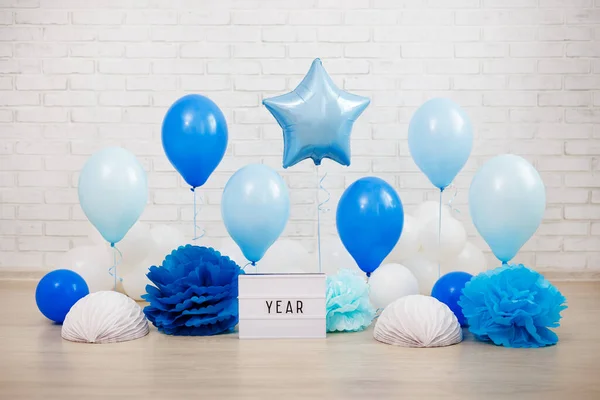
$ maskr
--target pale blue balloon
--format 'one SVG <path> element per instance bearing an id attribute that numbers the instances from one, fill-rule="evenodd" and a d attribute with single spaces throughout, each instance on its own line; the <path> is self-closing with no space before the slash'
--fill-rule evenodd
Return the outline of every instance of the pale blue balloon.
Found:
<path id="1" fill-rule="evenodd" d="M 521 157 L 514 155 L 508 154 L 495 157 L 487 162 L 479 169 L 474 177 L 469 190 L 469 205 L 471 217 L 476 228 L 487 243 L 497 258 L 504 263 L 510 261 L 535 232 L 543 219 L 546 201 L 545 188 L 542 180 L 539 174 L 531 164 Z"/>
<path id="2" fill-rule="evenodd" d="M 221 206 L 222 217 L 226 228 L 232 238 L 241 249 L 246 259 L 254 263 L 260 260 L 268 249 L 283 232 L 289 217 L 290 202 L 287 186 L 279 174 L 267 166 L 260 164 L 251 164 L 240 169 L 228 180 L 223 192 Z"/>
<path id="3" fill-rule="evenodd" d="M 473 132 L 471 122 L 467 114 L 455 103 L 451 100 L 443 98 L 434 98 L 424 103 L 413 115 L 410 122 L 408 132 L 408 142 L 411 155 L 416 164 L 428 178 L 434 186 L 442 190 L 449 186 L 468 160 L 473 146 Z"/>
<path id="4" fill-rule="evenodd" d="M 79 176 L 78 192 L 80 204 L 89 221 L 94 225 L 107 242 L 114 244 L 120 241 L 139 218 L 147 204 L 148 190 L 146 173 L 137 159 L 131 152 L 119 147 L 111 147 L 96 152 L 86 162 Z"/>
<path id="5" fill-rule="evenodd" d="M 283 130 L 284 144 L 283 167 L 287 168 L 307 158 L 311 158 L 318 167 L 324 158 L 328 158 L 344 166 L 350 165 L 350 137 L 353 124 L 370 103 L 368 98 L 349 93 L 338 88 L 327 73 L 322 64 L 321 60 L 317 58 L 313 62 L 307 74 L 298 86 L 292 92 L 262 100 L 265 106 L 274 117 Z"/>

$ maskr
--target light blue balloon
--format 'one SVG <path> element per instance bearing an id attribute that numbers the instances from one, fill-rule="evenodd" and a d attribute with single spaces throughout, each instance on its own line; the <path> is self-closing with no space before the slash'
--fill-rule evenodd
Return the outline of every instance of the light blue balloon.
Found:
<path id="1" fill-rule="evenodd" d="M 120 241 L 139 218 L 147 204 L 148 188 L 146 174 L 138 160 L 131 152 L 119 147 L 111 147 L 96 152 L 86 162 L 79 177 L 78 192 L 80 204 L 89 221 L 94 225 L 107 242 L 114 244 Z"/>
<path id="2" fill-rule="evenodd" d="M 519 156 L 508 154 L 495 157 L 487 162 L 479 169 L 474 177 L 469 190 L 469 205 L 471 217 L 476 228 L 487 243 L 497 258 L 504 263 L 510 261 L 535 232 L 540 224 L 544 215 L 546 200 L 544 184 L 539 174 L 531 164 Z"/>
<path id="3" fill-rule="evenodd" d="M 451 100 L 443 98 L 434 98 L 424 103 L 413 115 L 410 122 L 408 132 L 408 142 L 411 155 L 416 164 L 428 178 L 434 186 L 442 190 L 449 186 L 468 160 L 472 149 L 473 141 L 473 134 L 471 122 L 467 114 L 455 103 Z"/>
<path id="4" fill-rule="evenodd" d="M 254 263 L 260 260 L 268 249 L 282 233 L 288 220 L 290 204 L 287 186 L 279 174 L 267 166 L 260 164 L 251 164 L 240 169 L 229 179 L 223 191 L 221 209 L 222 217 L 226 228 L 232 238 L 241 249 L 246 259 Z"/>
<path id="5" fill-rule="evenodd" d="M 299 85 L 292 92 L 262 100 L 265 106 L 274 117 L 283 130 L 284 146 L 283 167 L 288 168 L 307 158 L 311 158 L 318 167 L 324 158 L 328 158 L 344 166 L 350 165 L 350 137 L 353 124 L 370 103 L 368 98 L 349 93 L 338 88 L 327 73 L 322 64 L 321 60 L 317 58 L 313 62 L 309 71 Z"/>

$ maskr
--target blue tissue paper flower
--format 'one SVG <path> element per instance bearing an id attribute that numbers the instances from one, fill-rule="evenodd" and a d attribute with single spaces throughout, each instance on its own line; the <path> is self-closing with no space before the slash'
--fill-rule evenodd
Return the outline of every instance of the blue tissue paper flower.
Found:
<path id="1" fill-rule="evenodd" d="M 172 335 L 201 336 L 218 334 L 232 330 L 238 322 L 238 275 L 245 273 L 235 262 L 211 248 L 189 245 L 179 247 L 167 256 L 160 267 L 151 266 L 147 276 L 156 286 L 146 285 L 147 294 L 142 297 L 151 304 L 144 309 L 145 315 L 161 332 Z"/>
<path id="2" fill-rule="evenodd" d="M 560 312 L 567 308 L 565 297 L 548 281 L 540 274 L 520 264 L 521 265 L 505 265 L 495 269 L 481 273 L 473 278 L 465 285 L 458 303 L 462 308 L 463 313 L 468 322 L 469 329 L 478 339 L 509 347 L 541 347 L 556 344 L 559 336 L 548 328 L 559 327 Z"/>
<path id="3" fill-rule="evenodd" d="M 347 269 L 342 269 L 334 276 L 327 276 L 327 282 L 326 305 L 327 312 L 326 317 L 327 332 L 361 331 L 370 325 L 375 315 L 375 310 L 369 300 L 369 288 L 367 283 L 363 277 L 352 271 Z"/>

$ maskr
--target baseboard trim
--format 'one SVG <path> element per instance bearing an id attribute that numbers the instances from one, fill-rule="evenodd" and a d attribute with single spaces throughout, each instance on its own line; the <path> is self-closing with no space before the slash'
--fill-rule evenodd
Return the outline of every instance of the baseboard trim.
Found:
<path id="1" fill-rule="evenodd" d="M 600 281 L 600 270 L 570 270 L 566 271 L 556 270 L 546 270 L 542 269 L 538 271 L 544 275 L 548 279 L 552 281 Z M 48 271 L 30 270 L 25 271 L 13 270 L 4 270 L 0 269 L 0 280 L 36 281 L 42 278 Z"/>

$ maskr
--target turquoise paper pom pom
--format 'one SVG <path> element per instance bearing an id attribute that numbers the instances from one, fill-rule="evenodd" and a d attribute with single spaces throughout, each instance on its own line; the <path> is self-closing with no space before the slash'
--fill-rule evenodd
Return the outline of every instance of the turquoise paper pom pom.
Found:
<path id="1" fill-rule="evenodd" d="M 326 320 L 327 332 L 361 331 L 370 325 L 375 315 L 375 310 L 369 300 L 369 290 L 367 282 L 359 274 L 347 269 L 342 269 L 336 275 L 327 277 L 327 288 L 326 307 L 327 311 Z"/>
<path id="2" fill-rule="evenodd" d="M 471 279 L 463 289 L 459 304 L 468 322 L 469 329 L 478 339 L 507 347 L 541 347 L 556 344 L 559 336 L 548 328 L 559 327 L 560 312 L 568 307 L 564 304 L 566 299 L 555 287 L 540 274 L 520 264 L 521 265 L 506 265 L 480 274 Z"/>

